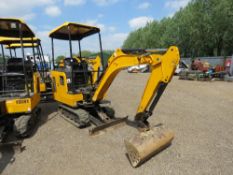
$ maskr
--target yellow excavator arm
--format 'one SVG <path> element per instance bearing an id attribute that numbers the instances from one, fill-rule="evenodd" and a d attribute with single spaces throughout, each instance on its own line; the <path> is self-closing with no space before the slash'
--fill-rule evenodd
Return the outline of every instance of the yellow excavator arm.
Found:
<path id="1" fill-rule="evenodd" d="M 151 116 L 154 108 L 162 94 L 166 86 L 171 80 L 175 70 L 178 64 L 180 59 L 178 47 L 172 46 L 168 49 L 141 50 L 123 50 L 119 49 L 110 57 L 107 68 L 101 79 L 97 88 L 92 98 L 93 101 L 96 102 L 100 101 L 104 98 L 105 94 L 110 86 L 114 79 L 121 70 L 131 66 L 146 64 L 150 65 L 151 74 L 148 80 L 138 108 L 137 113 L 134 120 L 141 121 L 142 126 L 140 127 L 144 128 L 148 128 L 148 124 L 147 120 L 149 116 Z"/>

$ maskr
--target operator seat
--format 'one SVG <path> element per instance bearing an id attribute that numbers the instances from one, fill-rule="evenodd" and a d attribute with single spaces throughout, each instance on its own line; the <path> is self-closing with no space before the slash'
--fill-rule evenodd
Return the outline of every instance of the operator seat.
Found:
<path id="1" fill-rule="evenodd" d="M 90 81 L 91 75 L 90 77 L 91 73 L 88 69 L 88 65 L 86 61 L 80 60 L 80 62 L 77 61 L 77 59 L 71 58 L 65 58 L 64 61 L 64 65 L 65 71 L 67 78 L 68 79 L 70 80 L 68 84 L 68 86 L 69 90 L 74 89 L 72 90 L 82 87 L 86 87 Z M 73 72 L 73 77 L 72 75 Z M 72 88 L 71 86 L 72 84 Z"/>

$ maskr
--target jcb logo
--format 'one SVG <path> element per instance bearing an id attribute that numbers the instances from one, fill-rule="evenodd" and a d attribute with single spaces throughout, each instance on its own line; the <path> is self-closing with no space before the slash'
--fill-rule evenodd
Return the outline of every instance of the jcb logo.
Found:
<path id="1" fill-rule="evenodd" d="M 29 100 L 27 99 L 23 99 L 25 100 L 18 100 L 17 99 L 16 104 L 22 104 L 29 103 Z"/>

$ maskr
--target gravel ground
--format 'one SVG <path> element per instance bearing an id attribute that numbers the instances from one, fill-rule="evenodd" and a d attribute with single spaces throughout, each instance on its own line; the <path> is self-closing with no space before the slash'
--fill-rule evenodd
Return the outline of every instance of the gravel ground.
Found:
<path id="1" fill-rule="evenodd" d="M 218 174 L 231 175 L 233 171 L 233 84 L 224 82 L 204 82 L 182 81 L 175 77 L 167 88 L 152 116 L 150 122 L 154 125 L 162 123 L 175 132 L 176 136 L 171 146 L 148 161 L 137 169 L 131 167 L 125 155 L 125 150 L 123 140 L 132 136 L 137 132 L 135 129 L 126 125 L 114 129 L 110 129 L 102 134 L 95 136 L 88 136 L 88 129 L 78 129 L 61 118 L 56 112 L 56 104 L 43 104 L 42 114 L 40 124 L 33 137 L 23 140 L 24 151 L 20 153 L 15 151 L 11 148 L 2 149 L 0 160 L 0 173 L 7 175 L 74 175 L 80 174 L 91 175 L 125 174 L 129 175 L 142 174 L 150 175 L 155 174 L 170 174 L 174 175 L 179 174 L 189 175 L 198 174 L 209 174 L 213 175 Z M 108 99 L 112 100 L 112 104 L 117 112 L 118 116 L 128 116 L 133 119 L 145 82 L 148 74 L 129 74 L 122 72 L 114 82 L 108 94 Z"/>

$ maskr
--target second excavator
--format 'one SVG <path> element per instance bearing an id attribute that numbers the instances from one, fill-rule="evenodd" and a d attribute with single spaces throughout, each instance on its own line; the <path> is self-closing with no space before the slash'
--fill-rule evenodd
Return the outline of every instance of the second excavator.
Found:
<path id="1" fill-rule="evenodd" d="M 35 35 L 25 22 L 21 21 L 23 20 L 8 18 L 0 18 L 0 41 L 2 53 L 3 62 L 1 66 L 0 77 L 0 142 L 3 143 L 9 142 L 7 140 L 7 135 L 13 130 L 14 135 L 18 137 L 23 138 L 30 136 L 37 122 L 40 111 L 38 105 L 40 102 L 40 75 L 35 65 L 35 61 L 33 62 L 32 60 L 25 57 L 24 44 L 29 43 L 33 45 L 35 44 Z M 23 56 L 17 58 L 12 56 L 11 51 L 10 53 L 11 57 L 6 57 L 4 53 L 4 45 L 8 46 L 13 43 L 20 43 L 21 55 Z M 34 47 L 32 47 L 32 51 L 34 54 Z"/>
<path id="2" fill-rule="evenodd" d="M 178 48 L 174 46 L 167 49 L 117 49 L 109 59 L 107 65 L 104 65 L 100 29 L 96 27 L 75 23 L 71 23 L 67 22 L 52 31 L 49 35 L 52 40 L 52 50 L 54 70 L 51 73 L 53 88 L 54 99 L 60 103 L 60 109 L 67 120 L 71 122 L 80 128 L 88 126 L 92 123 L 97 126 L 89 130 L 91 134 L 108 127 L 126 120 L 128 118 L 115 118 L 114 111 L 108 104 L 104 98 L 110 86 L 120 71 L 128 67 L 132 66 L 145 64 L 149 65 L 151 72 L 145 88 L 135 116 L 135 122 L 137 127 L 140 132 L 133 138 L 125 141 L 125 143 L 129 159 L 133 167 L 136 167 L 156 153 L 170 144 L 174 136 L 172 132 L 166 130 L 160 127 L 150 127 L 148 120 L 165 89 L 167 85 L 171 80 L 180 58 Z M 100 53 L 96 58 L 86 58 L 82 57 L 81 42 L 85 37 L 97 34 L 99 39 Z M 66 58 L 57 66 L 55 66 L 54 59 L 54 39 L 66 40 L 69 41 L 70 53 L 70 57 Z M 79 56 L 73 56 L 72 41 L 78 41 L 79 47 Z M 102 64 L 100 64 L 100 58 Z"/>

